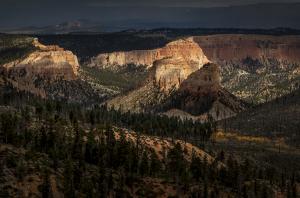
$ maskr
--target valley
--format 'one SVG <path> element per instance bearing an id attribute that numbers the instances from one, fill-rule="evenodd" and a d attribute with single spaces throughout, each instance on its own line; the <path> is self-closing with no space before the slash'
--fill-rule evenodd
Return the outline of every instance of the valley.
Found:
<path id="1" fill-rule="evenodd" d="M 110 33 L 91 35 L 16 35 L 0 34 L 0 197 L 158 197 L 297 197 L 300 193 L 300 124 L 299 84 L 300 80 L 300 35 L 277 35 L 229 33 L 203 35 L 196 30 L 145 31 Z"/>

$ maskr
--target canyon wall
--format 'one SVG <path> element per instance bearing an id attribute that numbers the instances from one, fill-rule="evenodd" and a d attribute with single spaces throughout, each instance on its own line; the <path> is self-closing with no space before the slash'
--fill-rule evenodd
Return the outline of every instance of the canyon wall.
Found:
<path id="1" fill-rule="evenodd" d="M 114 66 L 125 66 L 130 64 L 148 66 L 146 67 L 151 67 L 156 60 L 160 60 L 165 58 L 176 57 L 182 58 L 185 61 L 193 61 L 201 64 L 208 61 L 198 44 L 193 41 L 193 38 L 189 38 L 185 39 L 181 39 L 168 43 L 165 47 L 157 49 L 151 50 L 137 50 L 126 52 L 117 52 L 101 54 L 91 59 L 90 63 L 88 65 L 92 67 L 106 68 L 110 68 Z"/>
<path id="2" fill-rule="evenodd" d="M 253 35 L 213 35 L 209 36 L 197 36 L 193 39 L 199 44 L 203 50 L 205 54 L 211 61 L 223 66 L 227 64 L 233 64 L 240 67 L 254 72 L 265 66 L 271 67 L 274 69 L 287 69 L 295 65 L 300 65 L 300 36 L 275 36 Z"/>

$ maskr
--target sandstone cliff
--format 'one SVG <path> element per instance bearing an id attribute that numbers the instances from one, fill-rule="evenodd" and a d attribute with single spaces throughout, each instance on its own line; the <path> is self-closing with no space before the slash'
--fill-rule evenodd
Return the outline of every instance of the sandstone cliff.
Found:
<path id="1" fill-rule="evenodd" d="M 213 35 L 209 36 L 198 36 L 193 39 L 199 44 L 208 58 L 212 61 L 222 66 L 226 64 L 237 64 L 235 65 L 250 71 L 256 71 L 266 66 L 281 69 L 287 69 L 295 64 L 299 66 L 300 62 L 300 36 L 274 36 L 252 35 Z"/>
<path id="2" fill-rule="evenodd" d="M 93 67 L 106 68 L 110 68 L 116 66 L 125 66 L 130 64 L 148 66 L 146 67 L 151 67 L 156 60 L 160 60 L 165 58 L 174 57 L 179 57 L 186 61 L 193 61 L 199 63 L 200 65 L 204 62 L 208 62 L 207 58 L 206 58 L 198 44 L 194 42 L 193 38 L 188 38 L 186 39 L 181 39 L 168 43 L 165 47 L 157 49 L 151 50 L 138 50 L 126 52 L 116 52 L 110 53 L 100 54 L 96 57 L 92 58 L 91 63 L 90 61 L 89 66 Z"/>

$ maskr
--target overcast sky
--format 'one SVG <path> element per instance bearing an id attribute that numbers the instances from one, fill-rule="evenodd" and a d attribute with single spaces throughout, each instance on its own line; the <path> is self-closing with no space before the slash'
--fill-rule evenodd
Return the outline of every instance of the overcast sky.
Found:
<path id="1" fill-rule="evenodd" d="M 81 19 L 86 19 L 97 22 L 104 25 L 121 25 L 130 27 L 134 26 L 143 28 L 160 26 L 213 27 L 244 27 L 251 28 L 256 26 L 269 28 L 278 26 L 282 26 L 300 28 L 300 11 L 299 13 L 300 0 L 0 0 L 0 28 L 13 27 L 36 26 L 43 26 Z"/>
<path id="2" fill-rule="evenodd" d="M 169 7 L 208 7 L 225 6 L 244 5 L 264 3 L 291 3 L 300 2 L 300 0 L 0 0 L 0 4 L 2 8 L 10 6 L 14 6 L 27 7 L 33 5 L 42 5 L 51 4 L 58 7 L 58 6 L 68 4 L 66 3 L 87 6 L 106 6 L 104 7 L 111 6 L 146 6 Z"/>

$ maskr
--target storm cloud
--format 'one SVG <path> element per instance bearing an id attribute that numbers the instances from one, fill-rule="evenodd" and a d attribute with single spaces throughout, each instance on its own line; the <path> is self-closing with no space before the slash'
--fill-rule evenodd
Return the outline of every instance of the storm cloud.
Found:
<path id="1" fill-rule="evenodd" d="M 167 27 L 230 27 L 253 28 L 262 28 L 283 27 L 300 28 L 300 0 L 0 0 L 0 29 L 11 28 L 15 28 L 27 26 L 42 26 L 53 25 L 68 21 L 74 21 L 80 19 L 86 19 L 95 22 L 104 27 L 111 26 L 117 26 L 124 29 L 129 28 L 144 28 Z"/>

